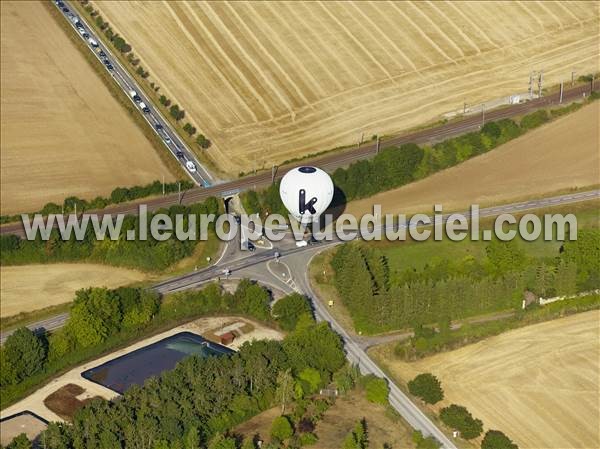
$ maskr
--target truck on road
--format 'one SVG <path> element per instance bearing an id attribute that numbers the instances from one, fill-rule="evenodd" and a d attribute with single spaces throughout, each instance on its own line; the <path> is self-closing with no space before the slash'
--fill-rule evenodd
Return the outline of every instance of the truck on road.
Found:
<path id="1" fill-rule="evenodd" d="M 130 89 L 129 94 L 133 100 L 137 103 L 140 103 L 141 101 L 141 99 L 135 90 L 131 90 Z"/>

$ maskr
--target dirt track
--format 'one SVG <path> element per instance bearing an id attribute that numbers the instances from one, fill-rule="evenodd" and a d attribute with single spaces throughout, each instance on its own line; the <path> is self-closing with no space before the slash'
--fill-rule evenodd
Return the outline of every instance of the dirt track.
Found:
<path id="1" fill-rule="evenodd" d="M 478 418 L 482 419 L 485 429 L 493 428 L 505 431 L 521 448 L 544 449 L 580 448 L 585 449 L 600 447 L 599 423 L 600 418 L 600 311 L 595 310 L 511 331 L 456 350 L 432 356 L 413 363 L 395 362 L 392 355 L 379 352 L 394 375 L 406 381 L 423 372 L 430 372 L 439 377 L 442 382 L 446 397 L 436 409 L 454 403 L 464 405 Z"/>
<path id="2" fill-rule="evenodd" d="M 61 204 L 65 197 L 74 195 L 89 199 L 99 195 L 107 195 L 116 187 L 144 184 L 165 177 L 170 181 L 172 177 L 140 130 L 112 96 L 88 63 L 40 1 L 17 2 L 1 1 L 1 8 L 1 202 L 1 214 L 35 211 L 51 200 Z"/>
<path id="3" fill-rule="evenodd" d="M 133 45 L 134 50 L 151 74 L 149 80 L 159 85 L 163 93 L 182 106 L 196 126 L 215 143 L 208 153 L 221 168 L 235 175 L 310 153 L 357 142 L 363 132 L 365 138 L 400 131 L 440 117 L 444 113 L 487 100 L 527 91 L 530 71 L 543 69 L 546 86 L 570 78 L 572 69 L 581 74 L 598 70 L 598 9 L 588 3 L 532 2 L 138 2 L 96 2 L 104 18 Z"/>
<path id="4" fill-rule="evenodd" d="M 535 130 L 488 153 L 414 183 L 361 200 L 349 203 L 345 212 L 361 215 L 371 211 L 374 204 L 380 204 L 384 213 L 409 213 L 422 212 L 433 213 L 433 204 L 442 204 L 445 210 L 463 210 L 473 204 L 488 205 L 531 196 L 543 196 L 560 190 L 600 184 L 600 102 L 596 102 L 569 115 Z"/>

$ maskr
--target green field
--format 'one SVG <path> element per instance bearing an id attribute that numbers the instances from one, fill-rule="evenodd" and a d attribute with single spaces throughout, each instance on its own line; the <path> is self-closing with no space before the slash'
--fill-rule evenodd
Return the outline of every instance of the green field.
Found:
<path id="1" fill-rule="evenodd" d="M 411 268 L 421 271 L 426 265 L 438 260 L 447 259 L 460 260 L 466 257 L 471 256 L 477 259 L 485 257 L 485 249 L 488 243 L 482 240 L 472 241 L 468 239 L 458 242 L 447 239 L 440 241 L 429 240 L 422 242 L 408 240 L 404 242 L 393 242 L 385 241 L 372 243 L 372 245 L 380 249 L 387 258 L 391 274 Z M 547 213 L 558 214 L 565 214 L 572 213 L 576 215 L 579 229 L 600 227 L 600 201 L 592 201 L 570 206 L 553 208 L 533 212 L 539 216 Z M 522 247 L 527 255 L 536 258 L 551 257 L 558 254 L 561 244 L 558 240 L 548 241 L 541 239 L 529 242 L 519 238 L 518 245 Z M 493 228 L 493 221 L 485 218 L 480 225 L 481 231 Z M 509 228 L 514 229 L 515 225 Z"/>

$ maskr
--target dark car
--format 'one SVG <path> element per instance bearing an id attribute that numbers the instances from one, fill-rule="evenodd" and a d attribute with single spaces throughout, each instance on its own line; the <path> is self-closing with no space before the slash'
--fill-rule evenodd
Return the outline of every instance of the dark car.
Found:
<path id="1" fill-rule="evenodd" d="M 106 55 L 104 51 L 100 50 L 99 55 L 99 56 L 103 58 L 107 56 Z"/>
<path id="2" fill-rule="evenodd" d="M 114 68 L 112 64 L 108 63 L 109 64 L 106 64 L 107 69 L 109 70 L 113 70 Z"/>
<path id="3" fill-rule="evenodd" d="M 246 244 L 248 251 L 253 252 L 254 252 L 256 248 L 255 249 L 255 245 L 252 242 L 248 241 L 247 242 L 247 246 Z"/>
<path id="4" fill-rule="evenodd" d="M 180 150 L 178 149 L 176 152 L 176 156 L 181 159 L 184 158 L 184 153 Z"/>
<path id="5" fill-rule="evenodd" d="M 155 127 L 156 130 L 159 131 L 163 129 L 163 126 L 160 124 L 156 124 Z"/>
<path id="6" fill-rule="evenodd" d="M 85 32 L 81 35 L 86 39 L 88 39 L 90 37 L 88 33 L 86 32 Z"/>
<path id="7" fill-rule="evenodd" d="M 137 103 L 141 102 L 141 97 L 138 96 L 140 95 L 135 95 L 133 98 L 133 100 Z"/>
<path id="8" fill-rule="evenodd" d="M 69 12 L 69 8 L 65 7 L 62 7 L 62 11 L 65 13 L 68 13 Z"/>

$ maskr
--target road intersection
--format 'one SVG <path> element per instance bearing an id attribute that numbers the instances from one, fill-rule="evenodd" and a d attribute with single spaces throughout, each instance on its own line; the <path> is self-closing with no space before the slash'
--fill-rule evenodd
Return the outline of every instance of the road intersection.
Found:
<path id="1" fill-rule="evenodd" d="M 349 334 L 332 316 L 322 300 L 318 298 L 310 283 L 307 269 L 313 257 L 324 250 L 343 242 L 338 239 L 300 247 L 296 246 L 293 234 L 289 231 L 284 239 L 271 245 L 259 245 L 254 252 L 241 251 L 238 239 L 226 243 L 221 255 L 215 264 L 205 269 L 162 281 L 151 288 L 162 294 L 199 288 L 205 283 L 217 280 L 250 278 L 272 289 L 276 289 L 286 294 L 297 292 L 304 294 L 311 300 L 318 321 L 327 321 L 343 340 L 347 357 L 350 362 L 357 364 L 363 373 L 370 373 L 386 379 L 390 387 L 390 403 L 394 408 L 410 425 L 428 435 L 434 436 L 445 448 L 452 449 L 457 447 L 394 383 L 368 355 L 361 339 Z M 489 217 L 507 213 L 520 213 L 525 211 L 600 199 L 600 189 L 596 189 L 490 207 L 480 209 L 480 217 Z M 39 331 L 56 329 L 64 325 L 69 316 L 65 313 L 28 326 Z M 5 331 L 0 337 L 2 343 L 10 333 Z M 445 220 L 449 215 L 445 215 L 440 219 Z"/>

